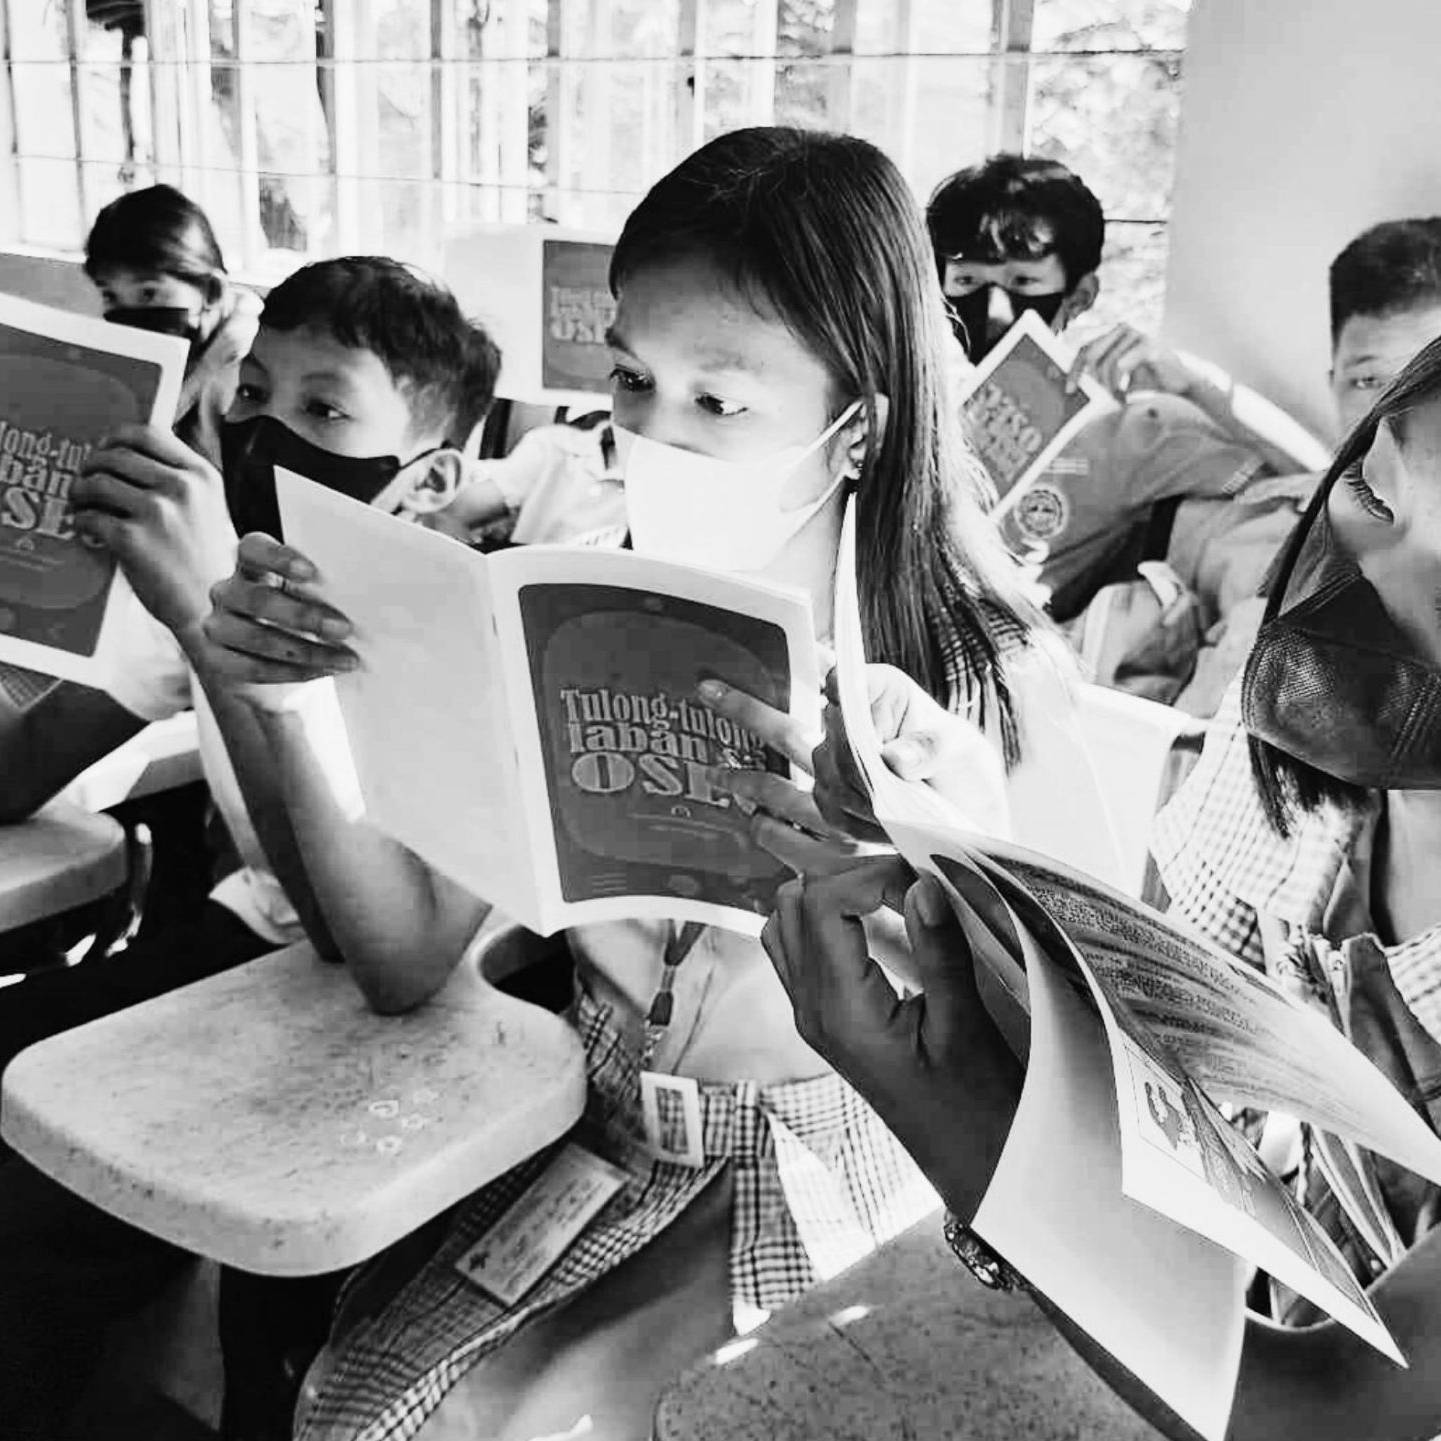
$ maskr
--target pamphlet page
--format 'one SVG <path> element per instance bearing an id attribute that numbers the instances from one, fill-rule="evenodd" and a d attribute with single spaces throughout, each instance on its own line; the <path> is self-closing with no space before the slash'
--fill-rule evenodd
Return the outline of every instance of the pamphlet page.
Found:
<path id="1" fill-rule="evenodd" d="M 1025 311 L 962 384 L 960 399 L 964 427 L 996 489 L 997 501 L 991 513 L 997 519 L 1004 515 L 1080 429 L 1098 415 L 1117 407 L 1109 393 L 1089 376 L 1083 376 L 1074 390 L 1066 389 L 1071 359 L 1067 349 L 1033 311 Z"/>
<path id="2" fill-rule="evenodd" d="M 711 768 L 761 768 L 788 774 L 790 767 L 755 735 L 715 714 L 699 699 L 700 682 L 715 678 L 813 723 L 820 693 L 809 601 L 788 589 L 603 548 L 518 547 L 489 557 L 500 647 L 526 812 L 547 820 L 538 830 L 540 906 L 549 927 L 641 915 L 719 924 L 758 935 L 788 868 L 752 841 L 749 818 L 707 778 Z"/>
<path id="3" fill-rule="evenodd" d="M 449 537 L 394 518 L 279 468 L 275 482 L 287 538 L 317 566 L 324 596 L 350 618 L 364 665 L 335 682 L 368 820 L 473 893 L 530 924 L 512 905 L 526 895 L 534 866 L 516 784 L 514 743 L 503 703 L 484 559 Z"/>
<path id="4" fill-rule="evenodd" d="M 599 548 L 530 546 L 487 555 L 278 470 L 277 487 L 288 536 L 318 567 L 324 594 L 352 620 L 363 665 L 336 682 L 366 812 L 372 823 L 521 923 L 543 935 L 579 923 L 639 917 L 694 920 L 759 934 L 787 868 L 751 840 L 749 819 L 710 781 L 713 767 L 787 768 L 757 737 L 714 713 L 699 699 L 700 682 L 715 677 L 809 721 L 815 716 L 819 689 L 809 600 L 786 589 Z"/>

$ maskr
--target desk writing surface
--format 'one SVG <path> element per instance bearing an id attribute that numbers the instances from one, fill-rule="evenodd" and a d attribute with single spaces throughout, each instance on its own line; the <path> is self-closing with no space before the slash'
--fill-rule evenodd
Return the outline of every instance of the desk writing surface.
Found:
<path id="1" fill-rule="evenodd" d="M 464 962 L 432 1002 L 402 1017 L 372 1013 L 342 967 L 324 963 L 303 943 L 43 1042 L 18 1055 L 4 1074 L 0 1129 L 6 1141 L 45 1172 L 105 1210 L 191 1251 L 260 1274 L 301 1275 L 340 1269 L 367 1258 L 563 1134 L 580 1115 L 586 1089 L 579 1039 L 563 1019 L 493 990 Z"/>
<path id="2" fill-rule="evenodd" d="M 1161 1441 L 1160 1434 L 1139 1418 L 1092 1373 L 1026 1296 L 987 1291 L 953 1258 L 941 1235 L 939 1212 L 777 1313 L 765 1325 L 685 1373 L 662 1397 L 656 1413 L 653 1441 L 1028 1441 Z"/>
<path id="3" fill-rule="evenodd" d="M 125 883 L 127 864 L 124 831 L 112 818 L 93 814 L 62 799 L 53 800 L 27 820 L 0 826 L 0 931 L 11 929 L 61 913 L 102 897 Z"/>

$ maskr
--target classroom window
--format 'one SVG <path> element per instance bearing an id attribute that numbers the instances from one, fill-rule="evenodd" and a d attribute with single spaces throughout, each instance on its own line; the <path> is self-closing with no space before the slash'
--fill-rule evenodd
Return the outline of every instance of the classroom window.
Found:
<path id="1" fill-rule="evenodd" d="M 233 270 L 263 282 L 316 255 L 380 250 L 436 267 L 446 237 L 479 222 L 541 220 L 612 232 L 650 182 L 706 138 L 738 125 L 774 122 L 845 129 L 874 140 L 895 156 L 922 199 L 944 174 L 997 148 L 1026 149 L 1072 163 L 1100 195 L 1110 219 L 1109 265 L 1099 316 L 1158 322 L 1188 0 L 0 0 L 0 242 L 74 253 L 97 209 L 127 188 L 162 178 L 190 192 L 212 215 Z"/>

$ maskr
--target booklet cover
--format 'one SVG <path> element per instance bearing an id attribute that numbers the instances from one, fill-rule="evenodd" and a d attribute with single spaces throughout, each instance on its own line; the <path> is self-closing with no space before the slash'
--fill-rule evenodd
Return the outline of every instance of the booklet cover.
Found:
<path id="1" fill-rule="evenodd" d="M 96 658 L 114 591 L 115 561 L 108 551 L 75 535 L 68 492 L 93 447 L 114 427 L 127 421 L 172 422 L 187 352 L 182 341 L 0 295 L 0 660 L 49 675 L 96 685 L 103 679 Z"/>
<path id="2" fill-rule="evenodd" d="M 542 243 L 541 276 L 542 314 L 541 381 L 545 390 L 608 393 L 611 367 L 610 353 L 605 336 L 615 314 L 615 301 L 609 290 L 609 267 L 613 246 L 580 240 L 546 238 Z"/>
<path id="3" fill-rule="evenodd" d="M 1066 380 L 1074 357 L 1033 311 L 1025 311 L 964 383 L 961 392 L 962 422 L 994 485 L 997 498 L 992 514 L 998 519 L 1010 509 L 1078 431 L 1098 415 L 1117 407 L 1109 393 L 1089 376 L 1083 376 L 1076 390 L 1067 391 Z"/>
<path id="4" fill-rule="evenodd" d="M 369 821 L 507 914 L 544 935 L 575 923 L 643 917 L 695 920 L 759 934 L 787 868 L 750 840 L 750 819 L 708 781 L 712 767 L 788 768 L 757 737 L 711 713 L 697 695 L 702 680 L 720 678 L 796 715 L 813 717 L 819 685 L 809 601 L 787 589 L 602 548 L 530 546 L 484 555 L 434 532 L 384 515 L 286 472 L 276 471 L 286 535 L 318 565 L 329 596 L 355 623 L 367 665 L 336 683 Z"/>
<path id="5" fill-rule="evenodd" d="M 611 585 L 549 583 L 523 586 L 519 600 L 536 714 L 540 724 L 561 894 L 566 902 L 632 894 L 698 896 L 763 914 L 786 869 L 750 842 L 748 821 L 709 784 L 710 767 L 784 768 L 756 737 L 709 711 L 697 698 L 698 684 L 710 674 L 783 709 L 789 709 L 789 660 L 787 631 L 773 622 L 697 601 Z"/>
<path id="6" fill-rule="evenodd" d="M 1303 1295 L 1394 1361 L 1404 1363 L 1387 1329 L 1332 1241 L 1219 1111 L 1219 1103 L 1275 1110 L 1441 1183 L 1441 1140 L 1330 1019 L 1164 915 L 1061 862 L 973 830 L 930 786 L 903 781 L 886 767 L 870 710 L 854 577 L 854 514 L 843 530 L 836 603 L 837 687 L 849 745 L 879 822 L 912 868 L 938 876 L 974 942 L 971 956 L 984 1002 L 1027 1068 L 1019 1108 L 993 1182 L 973 1222 L 975 1232 L 1201 1435 L 1221 1441 L 1229 1418 L 1241 1346 L 1247 1262 Z M 1339 1187 L 1335 1193 L 1354 1219 L 1365 1200 Z"/>
<path id="7" fill-rule="evenodd" d="M 609 397 L 611 361 L 604 337 L 614 315 L 615 302 L 608 289 L 612 237 L 605 233 L 554 226 L 487 224 L 455 234 L 446 243 L 443 273 L 452 279 L 457 298 L 469 314 L 482 323 L 503 352 L 496 393 L 512 400 L 595 409 L 598 399 Z"/>

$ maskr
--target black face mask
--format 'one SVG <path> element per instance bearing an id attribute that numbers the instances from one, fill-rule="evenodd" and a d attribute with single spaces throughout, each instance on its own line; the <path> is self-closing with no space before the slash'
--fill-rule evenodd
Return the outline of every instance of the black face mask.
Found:
<path id="1" fill-rule="evenodd" d="M 187 340 L 193 347 L 200 337 L 199 321 L 188 308 L 182 307 L 115 307 L 105 312 L 104 317 L 107 321 L 157 333 L 172 335 Z"/>
<path id="2" fill-rule="evenodd" d="M 224 423 L 221 428 L 222 471 L 227 504 L 238 536 L 257 531 L 282 539 L 274 470 L 278 466 L 366 504 L 372 503 L 400 472 L 404 465 L 396 456 L 357 458 L 341 456 L 309 443 L 272 416 L 260 416 L 241 421 Z"/>
<path id="3" fill-rule="evenodd" d="M 1335 779 L 1366 789 L 1441 789 L 1441 671 L 1420 656 L 1391 617 L 1374 587 L 1335 539 L 1323 501 L 1273 581 L 1264 619 L 1243 673 L 1242 719 L 1248 733 Z"/>
<path id="4" fill-rule="evenodd" d="M 982 285 L 962 296 L 947 297 L 953 331 L 973 363 L 978 363 L 1003 338 L 1004 332 L 988 334 L 991 289 L 1004 289 L 1016 318 L 1026 310 L 1034 311 L 1048 327 L 1052 324 L 1065 300 L 1065 293 L 1034 295 L 1008 290 L 1000 286 Z"/>

